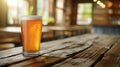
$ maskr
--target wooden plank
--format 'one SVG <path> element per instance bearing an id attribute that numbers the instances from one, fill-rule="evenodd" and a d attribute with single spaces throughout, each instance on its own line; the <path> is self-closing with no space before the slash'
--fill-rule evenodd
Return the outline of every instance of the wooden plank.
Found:
<path id="1" fill-rule="evenodd" d="M 87 49 L 82 52 L 81 52 L 81 51 L 81 48 L 83 51 L 84 46 L 73 46 L 72 45 L 76 45 L 74 44 L 70 45 L 72 46 L 71 47 L 64 48 L 54 51 L 50 52 L 46 54 L 44 54 L 44 56 L 61 57 L 59 58 L 55 58 L 60 60 L 55 61 L 57 60 L 52 60 L 52 64 L 51 62 L 48 62 L 49 64 L 42 62 L 42 63 L 38 61 L 36 62 L 38 63 L 34 62 L 34 61 L 30 63 L 29 62 L 30 60 L 25 61 L 17 64 L 13 64 L 12 67 L 21 66 L 31 67 L 33 66 L 38 67 L 42 67 L 40 66 L 45 67 L 41 65 L 44 64 L 45 64 L 45 66 L 49 65 L 50 66 L 56 63 L 56 62 L 67 59 L 66 60 L 66 61 L 60 63 L 60 64 L 55 65 L 55 67 L 58 66 L 62 66 L 63 64 L 63 67 L 66 67 L 71 66 L 69 67 L 75 66 L 75 67 L 78 65 L 71 65 L 71 60 L 73 64 L 76 63 L 76 59 L 77 61 L 78 59 L 77 63 L 78 62 L 81 61 L 79 62 L 83 64 L 80 65 L 84 66 L 82 65 L 87 65 L 83 67 L 86 67 L 92 65 L 100 56 L 101 55 L 107 50 L 109 49 L 108 47 L 112 47 L 110 46 L 119 38 L 115 37 L 104 36 L 100 36 L 97 38 L 95 38 L 95 41 L 91 47 Z M 86 43 L 85 41 L 85 45 L 90 45 L 91 43 L 92 45 L 91 40 Z M 69 64 L 65 64 L 66 62 L 67 61 L 67 62 Z M 102 45 L 103 45 L 103 47 L 99 47 Z M 74 56 L 76 53 L 77 55 L 75 56 Z M 113 42 L 110 41 L 113 40 Z M 34 60 L 36 58 L 32 59 Z M 107 46 L 107 48 L 105 47 Z M 78 55 L 77 52 L 78 53 L 79 53 Z M 69 57 L 73 57 L 71 58 Z M 48 61 L 50 61 L 49 59 Z M 105 43 L 106 42 L 108 43 Z M 68 59 L 67 58 L 68 58 L 70 59 Z M 29 64 L 26 64 L 27 63 Z M 66 66 L 67 65 L 69 66 Z M 80 52 L 79 54 L 80 51 L 81 53 Z"/>
<path id="2" fill-rule="evenodd" d="M 61 50 L 61 49 L 65 49 L 65 48 L 72 48 L 72 47 L 77 47 L 78 46 L 79 47 L 79 46 L 84 46 L 84 44 L 90 40 L 91 41 L 94 40 L 94 38 L 96 38 L 97 36 L 83 36 L 83 37 L 73 37 L 73 38 L 63 39 L 63 40 L 56 41 L 56 43 L 54 43 L 55 45 L 50 48 L 48 48 L 48 47 L 44 48 L 48 50 L 45 50 L 45 53 L 50 53 L 50 50 L 52 53 L 53 51 Z M 84 37 L 84 38 L 83 38 Z M 53 44 L 53 43 L 52 43 Z M 88 46 L 89 46 L 89 45 Z"/>
<path id="3" fill-rule="evenodd" d="M 43 55 L 48 56 L 53 56 L 66 57 L 74 53 L 80 52 L 81 51 L 87 48 L 91 47 L 91 46 L 93 42 L 92 40 L 91 42 L 91 40 L 83 44 L 79 43 L 73 43 L 75 42 L 66 44 L 64 45 L 69 45 L 64 48 L 54 51 L 50 52 L 46 54 Z M 54 47 L 57 48 L 59 47 Z"/>
<path id="4" fill-rule="evenodd" d="M 64 58 L 57 57 L 51 56 L 41 56 L 34 59 L 31 59 L 17 64 L 10 65 L 9 67 L 48 67 L 55 63 L 56 62 L 58 62 L 64 60 Z"/>
<path id="5" fill-rule="evenodd" d="M 113 36 L 113 37 L 109 37 L 109 36 L 99 36 L 98 39 L 95 38 L 95 40 L 93 40 L 93 42 L 92 42 L 92 40 L 89 41 L 87 42 L 85 42 L 85 44 L 84 45 L 90 45 L 91 43 L 93 48 L 100 48 L 101 49 L 101 48 L 106 48 L 106 49 L 109 49 L 112 45 L 118 38 Z M 71 46 L 68 47 L 66 47 L 66 49 L 65 50 L 63 49 L 58 51 L 51 52 L 44 55 L 49 55 L 50 54 L 50 55 L 53 54 L 55 56 L 55 55 L 58 55 L 59 57 L 62 57 L 62 56 L 59 56 L 63 54 L 63 52 L 68 52 L 68 53 L 72 53 L 72 51 L 79 50 L 80 48 L 77 49 L 77 47 L 79 47 L 78 45 L 76 48 L 69 49 L 71 48 L 71 46 L 73 47 L 76 46 L 76 44 L 72 44 Z M 85 46 L 84 47 L 80 46 L 81 47 L 84 48 Z M 109 39 L 106 39 L 106 38 L 109 38 Z M 111 42 L 112 40 L 113 42 Z M 60 54 L 61 52 L 62 54 Z M 60 55 L 58 55 L 59 53 Z M 67 54 L 67 53 L 64 53 Z M 75 45 L 73 46 L 73 45 Z M 68 49 L 66 50 L 66 49 Z M 74 50 L 74 49 L 76 49 Z M 69 50 L 67 51 L 67 50 Z M 92 43 L 93 43 L 93 44 Z"/>
<path id="6" fill-rule="evenodd" d="M 95 67 L 120 67 L 120 39 L 110 50 L 106 53 L 100 62 L 95 65 Z"/>
<path id="7" fill-rule="evenodd" d="M 79 39 L 81 43 L 83 43 L 89 40 L 91 40 L 97 37 L 97 35 L 86 34 L 84 35 L 73 37 L 68 38 L 60 40 L 57 40 L 49 42 L 41 43 L 41 54 L 46 53 L 51 51 L 60 49 L 60 48 L 64 48 L 65 46 L 62 47 L 61 45 L 62 43 L 75 41 L 77 39 L 78 41 Z M 22 47 L 18 47 L 16 48 L 10 49 L 2 51 L 0 51 L 0 59 L 3 58 L 9 57 L 15 55 L 21 54 L 22 52 Z M 53 46 L 57 46 L 57 44 L 59 48 L 54 48 Z M 50 51 L 50 49 L 51 49 L 51 50 Z"/>
<path id="8" fill-rule="evenodd" d="M 91 42 L 84 45 L 74 46 L 72 46 L 72 43 L 71 45 L 72 47 L 66 48 L 66 46 L 62 48 L 53 50 L 54 49 L 51 49 L 51 53 L 52 51 L 60 51 L 60 52 L 60 54 L 55 55 L 58 56 L 62 53 L 61 52 L 66 53 L 61 55 L 63 55 L 64 58 L 64 55 L 66 56 L 73 53 L 83 50 L 89 47 L 92 43 Z M 4 65 L 2 64 L 6 65 L 8 64 L 15 63 L 16 61 L 20 61 L 25 60 L 30 58 L 32 57 L 24 57 L 24 56 L 20 54 L 20 55 L 13 56 L 8 58 L 2 59 L 0 59 L 0 65 Z M 47 55 L 52 56 L 54 54 L 49 54 Z M 68 50 L 64 50 L 65 49 L 69 49 Z M 61 51 L 59 50 L 63 50 L 65 51 Z M 77 48 L 74 47 L 79 47 Z M 73 49 L 70 48 L 75 48 Z M 57 46 L 56 48 L 58 48 Z M 76 51 L 76 49 L 77 49 L 77 50 Z M 71 51 L 73 52 L 70 52 Z M 49 52 L 48 51 L 48 53 L 49 53 Z M 45 53 L 45 55 L 46 55 L 46 54 Z"/>
<path id="9" fill-rule="evenodd" d="M 41 44 L 41 54 L 43 54 L 50 53 L 50 52 L 62 50 L 66 48 L 67 47 L 71 48 L 80 46 L 81 49 L 81 44 L 83 44 L 82 49 L 79 50 L 83 50 L 89 47 L 91 44 L 89 45 L 85 45 L 87 47 L 84 47 L 84 42 L 85 43 L 89 41 L 90 39 L 90 41 L 95 39 L 97 36 L 98 35 L 87 35 L 89 34 L 86 35 L 78 36 L 65 39 L 55 41 L 44 43 Z M 25 57 L 20 53 L 22 52 L 21 49 L 23 48 L 19 47 L 18 50 L 16 47 L 16 51 L 14 48 L 13 50 L 11 49 L 12 50 L 8 53 L 9 52 L 5 52 L 8 50 L 1 52 L 0 53 L 1 58 L 0 61 L 0 66 L 8 65 L 14 63 L 20 62 L 24 60 L 26 60 L 32 57 Z M 73 45 L 75 43 L 76 45 L 76 41 L 78 45 L 75 46 Z M 16 52 L 18 53 L 14 53 L 14 51 Z M 74 51 L 72 52 L 76 52 L 78 51 Z M 19 53 L 21 54 L 16 54 Z M 71 42 L 72 44 L 70 44 Z M 70 46 L 72 47 L 69 47 Z"/>
<path id="10" fill-rule="evenodd" d="M 31 60 L 29 60 L 18 64 L 12 65 L 12 67 L 16 67 L 16 66 L 19 67 L 19 66 L 23 66 L 26 65 L 26 66 L 31 67 L 31 64 L 32 64 L 32 67 L 34 64 L 35 66 L 43 66 L 43 64 L 46 66 L 46 65 L 50 65 L 55 63 L 64 59 L 67 58 L 69 55 L 83 50 L 87 48 L 90 47 L 91 44 L 92 44 L 92 41 L 91 40 L 87 42 L 85 45 L 83 44 L 81 45 L 81 44 L 77 44 L 77 45 L 76 44 L 69 44 L 71 47 L 65 47 L 55 51 L 52 51 L 55 52 L 56 54 L 48 53 L 48 54 L 44 54 L 44 56 L 50 57 L 49 59 L 51 59 L 51 55 L 52 57 L 59 57 L 59 58 L 56 58 L 56 60 L 52 60 L 52 63 L 51 60 L 49 60 L 48 59 L 44 61 L 47 61 L 47 63 L 46 62 L 41 64 L 37 64 L 42 62 L 37 61 L 37 63 L 34 61 L 33 62 L 30 62 Z M 76 46 L 72 46 L 72 45 L 76 45 Z M 24 63 L 27 63 L 27 64 L 24 64 Z M 34 60 L 33 58 L 32 60 Z M 48 61 L 50 61 L 49 63 Z M 66 45 L 66 44 L 63 44 Z M 58 48 L 58 47 L 55 47 Z M 30 64 L 30 66 L 29 65 Z M 68 44 L 67 45 L 68 45 Z M 57 52 L 57 53 L 56 52 Z M 56 60 L 57 60 L 57 61 Z M 28 64 L 28 65 L 27 65 Z"/>
<path id="11" fill-rule="evenodd" d="M 18 48 L 14 48 L 6 50 L 0 51 L 0 59 L 6 58 L 11 56 L 16 55 L 22 53 L 22 47 L 16 47 Z"/>
<path id="12" fill-rule="evenodd" d="M 95 65 L 93 64 L 97 62 L 95 61 L 98 61 L 105 52 L 110 49 L 110 47 L 119 39 L 115 37 L 111 37 L 107 36 L 107 37 L 100 38 L 97 40 L 95 41 L 97 42 L 94 42 L 92 47 L 74 56 L 68 59 L 67 59 L 64 61 L 53 66 L 54 67 L 80 67 L 78 66 L 83 67 L 89 67 L 93 65 Z"/>

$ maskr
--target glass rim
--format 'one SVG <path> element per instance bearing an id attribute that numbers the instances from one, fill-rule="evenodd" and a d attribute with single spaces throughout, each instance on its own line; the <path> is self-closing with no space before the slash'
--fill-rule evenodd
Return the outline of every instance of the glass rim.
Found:
<path id="1" fill-rule="evenodd" d="M 41 21 L 42 17 L 43 16 L 38 16 L 32 15 L 30 16 L 21 16 L 21 20 L 33 20 L 40 19 Z"/>

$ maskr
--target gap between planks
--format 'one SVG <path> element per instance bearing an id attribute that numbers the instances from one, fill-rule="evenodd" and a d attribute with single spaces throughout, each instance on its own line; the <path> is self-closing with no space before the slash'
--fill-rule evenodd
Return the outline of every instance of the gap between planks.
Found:
<path id="1" fill-rule="evenodd" d="M 59 41 L 60 43 L 60 41 L 63 42 L 72 41 L 69 39 L 75 39 L 76 37 L 81 39 L 80 40 L 84 39 L 85 36 L 91 37 L 90 36 L 92 37 L 94 35 L 86 34 L 84 35 L 73 37 L 68 38 L 61 40 L 57 40 L 49 42 L 41 43 L 41 53 L 45 53 L 46 51 L 46 49 L 50 48 L 57 45 Z M 22 47 L 16 47 L 18 48 L 14 48 L 6 50 L 0 51 L 0 59 L 10 57 L 21 54 L 22 52 Z M 49 52 L 48 50 L 47 52 Z M 96 34 L 96 36 L 97 36 L 97 35 Z"/>
<path id="2" fill-rule="evenodd" d="M 47 48 L 50 48 L 50 49 L 43 51 L 43 53 L 51 52 L 50 51 L 57 50 L 59 49 L 59 50 L 65 47 L 65 46 L 64 46 L 61 48 L 61 46 L 58 46 L 58 48 L 57 49 L 55 47 L 53 47 L 53 45 L 55 46 L 57 44 L 57 45 L 60 45 L 68 41 L 73 41 L 76 40 L 77 37 L 77 40 L 80 40 L 81 43 L 83 43 L 89 40 L 93 39 L 97 37 L 97 35 L 82 35 L 82 36 L 71 37 L 71 38 L 63 39 L 63 40 L 57 40 L 57 41 L 47 42 L 47 43 L 43 43 L 46 44 L 46 45 L 43 46 L 44 47 L 45 46 L 45 48 L 43 48 L 43 50 L 46 48 L 47 45 Z M 29 59 L 29 57 L 25 57 L 20 54 L 20 55 L 17 55 L 15 56 L 14 53 L 13 54 L 14 56 L 11 55 L 11 53 L 7 52 L 8 54 L 10 54 L 10 55 L 8 55 L 6 53 L 3 53 L 2 55 L 5 55 L 7 58 L 0 59 L 0 64 L 2 66 L 2 65 L 8 65 L 13 63 L 17 63 L 25 60 L 28 60 Z M 12 56 L 12 57 L 9 57 L 9 56 Z M 60 42 L 58 43 L 58 41 Z M 50 44 L 49 46 L 48 44 Z M 51 48 L 53 48 L 52 50 Z M 59 43 L 61 43 L 59 44 Z M 85 37 L 86 36 L 86 37 Z M 20 49 L 21 49 L 21 48 Z M 50 49 L 51 49 L 51 50 Z M 16 50 L 15 50 L 16 51 Z M 0 53 L 1 53 L 1 52 Z M 15 53 L 16 54 L 16 53 Z M 7 55 L 7 56 L 6 55 Z M 7 56 L 8 56 L 8 57 Z"/>
<path id="3" fill-rule="evenodd" d="M 99 40 L 102 42 L 98 42 L 98 43 L 97 45 L 97 41 L 96 43 L 95 41 L 96 46 L 95 44 L 94 47 L 92 47 L 78 54 L 77 55 L 66 60 L 53 66 L 54 67 L 89 67 L 93 65 L 102 55 L 103 54 L 108 50 L 109 50 L 114 43 L 118 40 L 118 38 L 114 38 L 110 39 L 109 36 L 106 40 L 102 39 L 104 40 Z M 101 48 L 100 46 L 97 46 L 99 45 L 102 44 Z M 104 44 L 105 42 L 106 44 Z M 106 42 L 107 40 L 107 43 Z"/>
<path id="4" fill-rule="evenodd" d="M 58 66 L 62 67 L 66 67 L 66 61 L 69 65 L 70 62 L 70 65 L 68 66 L 72 67 L 73 65 L 73 67 L 77 65 L 77 62 L 78 64 L 80 60 L 80 62 L 81 63 L 82 61 L 82 67 L 88 67 L 92 65 L 103 53 L 109 49 L 111 49 L 109 48 L 113 45 L 112 44 L 118 39 L 115 37 L 104 36 L 95 40 L 97 41 L 92 43 L 94 43 L 93 46 L 81 52 L 73 57 L 71 56 L 72 57 L 67 57 L 67 54 L 66 56 L 68 59 L 57 64 L 52 67 L 60 67 Z M 10 66 L 13 67 L 23 65 L 24 67 L 24 65 L 29 67 L 34 66 L 39 67 L 43 64 L 46 66 L 46 65 L 50 65 L 50 64 L 40 63 L 42 62 L 37 61 L 37 63 L 33 62 L 27 65 L 28 64 L 23 64 L 29 62 L 30 60 L 26 61 Z M 56 56 L 61 55 L 63 54 L 60 54 L 64 52 L 58 53 L 56 54 L 57 51 L 53 51 L 55 52 L 48 53 L 47 56 L 51 56 L 51 53 L 53 57 Z M 56 61 L 52 62 L 51 64 L 56 63 Z M 77 59 L 79 60 L 79 61 L 76 62 Z M 107 39 L 104 38 L 108 37 L 107 38 Z M 114 42 L 111 41 L 112 39 L 113 41 Z M 102 44 L 103 47 L 101 47 Z M 58 56 L 60 57 L 61 57 L 63 56 Z M 97 44 L 99 45 L 94 45 Z M 77 58 L 75 58 L 76 56 Z M 71 64 L 72 62 L 72 66 Z M 106 42 L 108 43 L 105 43 Z"/>
<path id="5" fill-rule="evenodd" d="M 120 38 L 119 41 L 115 43 L 113 47 L 108 51 L 107 51 L 101 61 L 94 66 L 97 67 L 120 67 Z"/>

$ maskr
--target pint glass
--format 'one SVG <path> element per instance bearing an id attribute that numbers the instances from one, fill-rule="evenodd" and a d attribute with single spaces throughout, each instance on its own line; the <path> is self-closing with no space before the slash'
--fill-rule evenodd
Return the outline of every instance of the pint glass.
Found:
<path id="1" fill-rule="evenodd" d="M 42 30 L 42 17 L 38 16 L 24 16 L 22 17 L 21 18 L 21 33 L 22 39 L 23 51 L 23 55 L 26 56 L 38 56 L 40 53 L 40 45 Z"/>

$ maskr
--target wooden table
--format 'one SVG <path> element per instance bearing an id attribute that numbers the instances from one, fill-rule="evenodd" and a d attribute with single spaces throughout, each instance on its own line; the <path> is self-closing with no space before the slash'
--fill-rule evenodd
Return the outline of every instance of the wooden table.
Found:
<path id="1" fill-rule="evenodd" d="M 19 47 L 6 50 L 0 51 L 0 66 L 9 67 L 120 67 L 120 36 L 106 35 L 98 35 L 86 34 L 84 35 L 76 36 L 64 39 L 52 41 L 50 42 L 41 43 L 41 52 L 40 50 L 41 55 L 36 57 L 24 57 L 22 54 L 22 47 Z"/>
<path id="2" fill-rule="evenodd" d="M 2 27 L 4 28 L 0 28 L 0 32 L 13 33 L 19 33 L 17 34 L 21 33 L 21 28 L 19 27 Z M 49 29 L 43 27 L 42 32 L 43 33 L 49 32 Z"/>
<path id="3" fill-rule="evenodd" d="M 14 43 L 15 44 L 15 47 L 21 46 L 21 28 L 20 27 L 2 27 L 2 28 L 0 28 L 0 33 L 1 35 L 0 36 L 1 36 L 0 38 L 0 46 L 1 46 L 1 43 Z M 47 35 L 48 33 L 52 33 L 52 31 L 51 31 L 45 27 L 42 28 L 42 37 L 41 38 L 42 38 L 42 42 L 45 41 L 45 38 L 43 37 L 44 35 Z M 6 37 L 2 37 L 2 35 Z M 0 50 L 2 47 L 0 47 Z M 52 40 L 52 37 L 51 37 Z M 2 37 L 2 38 L 1 37 Z"/>
<path id="4" fill-rule="evenodd" d="M 72 30 L 80 30 L 83 29 L 82 27 L 74 27 L 72 26 L 72 27 L 69 27 L 69 26 L 44 26 L 42 27 L 42 31 L 44 33 L 44 32 L 49 32 L 49 31 L 52 31 L 55 30 L 55 31 L 72 31 Z M 3 28 L 0 28 L 0 32 L 21 33 L 21 28 L 20 27 L 3 27 Z M 85 28 L 84 29 L 85 29 Z"/>
<path id="5" fill-rule="evenodd" d="M 76 33 L 71 35 L 80 34 L 82 34 L 79 32 L 86 30 L 86 28 L 85 27 L 77 26 L 79 27 L 73 26 L 43 26 L 42 28 L 42 32 L 43 34 L 46 33 L 52 32 L 53 34 L 53 38 L 55 41 L 57 33 L 55 32 L 61 31 L 62 33 L 61 38 L 65 38 L 65 32 L 68 31 L 72 33 Z M 21 32 L 21 28 L 19 27 L 2 27 L 4 28 L 0 28 L 0 32 L 13 33 L 15 33 L 20 34 Z"/>
<path id="6" fill-rule="evenodd" d="M 71 37 L 72 36 L 76 35 L 81 34 L 81 31 L 85 31 L 86 29 L 86 27 L 78 26 L 47 26 L 48 29 L 53 31 L 54 39 L 56 39 L 57 32 L 62 32 L 61 39 L 62 37 L 62 39 L 66 37 L 65 32 L 71 32 L 72 33 Z"/>

